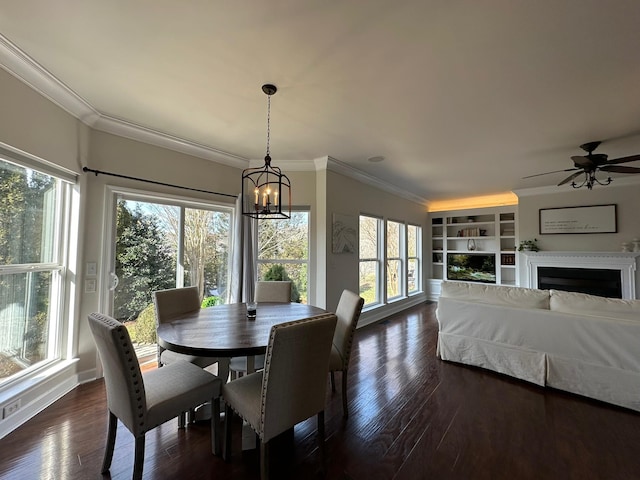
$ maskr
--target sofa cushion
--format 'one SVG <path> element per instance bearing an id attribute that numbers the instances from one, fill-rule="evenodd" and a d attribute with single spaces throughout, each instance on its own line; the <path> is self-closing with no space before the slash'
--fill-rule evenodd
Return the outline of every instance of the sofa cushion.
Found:
<path id="1" fill-rule="evenodd" d="M 551 290 L 550 303 L 550 309 L 554 311 L 576 314 L 594 316 L 601 316 L 619 319 L 640 321 L 640 300 L 632 300 L 608 298 L 591 295 L 582 293 Z"/>
<path id="2" fill-rule="evenodd" d="M 454 298 L 474 302 L 524 308 L 549 309 L 549 291 L 516 287 L 489 285 L 465 282 L 442 281 L 441 297 Z"/>

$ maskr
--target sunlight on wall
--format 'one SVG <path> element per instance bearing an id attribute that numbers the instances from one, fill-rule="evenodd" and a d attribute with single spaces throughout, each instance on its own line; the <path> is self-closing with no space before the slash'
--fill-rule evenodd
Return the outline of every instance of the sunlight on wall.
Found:
<path id="1" fill-rule="evenodd" d="M 468 209 L 511 205 L 518 205 L 518 197 L 512 192 L 505 192 L 505 193 L 490 195 L 464 198 L 438 201 L 429 202 L 429 212 L 433 212 Z"/>

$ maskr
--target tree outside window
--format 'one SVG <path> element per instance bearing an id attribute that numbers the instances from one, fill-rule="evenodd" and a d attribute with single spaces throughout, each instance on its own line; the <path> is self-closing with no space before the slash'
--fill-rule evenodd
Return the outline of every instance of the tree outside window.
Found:
<path id="1" fill-rule="evenodd" d="M 381 302 L 381 291 L 380 287 L 381 269 L 381 241 L 380 237 L 381 225 L 381 219 L 369 216 L 360 215 L 359 220 L 359 292 L 365 301 L 364 306 L 374 305 Z"/>
<path id="2" fill-rule="evenodd" d="M 386 270 L 387 299 L 393 299 L 403 295 L 403 275 L 405 254 L 404 241 L 405 226 L 401 223 L 387 220 L 386 239 L 387 250 L 386 259 L 387 272 Z"/>
<path id="3" fill-rule="evenodd" d="M 62 325 L 61 317 L 62 291 L 65 270 L 61 261 L 65 230 L 62 215 L 70 210 L 70 206 L 65 204 L 63 192 L 69 188 L 69 184 L 57 178 L 0 159 L 0 384 L 6 380 L 31 370 L 44 363 L 59 358 L 59 332 Z"/>
<path id="4" fill-rule="evenodd" d="M 121 196 L 117 203 L 117 226 L 115 252 L 115 271 L 119 281 L 114 293 L 114 316 L 125 323 L 135 343 L 153 345 L 156 341 L 155 315 L 152 297 L 153 291 L 197 285 L 203 307 L 224 303 L 226 298 L 229 272 L 229 256 L 231 209 L 196 207 L 187 205 L 163 203 L 156 201 L 145 201 L 141 198 Z"/>
<path id="5" fill-rule="evenodd" d="M 292 301 L 302 303 L 308 303 L 309 242 L 309 211 L 293 211 L 290 219 L 268 220 L 259 220 L 258 225 L 258 256 L 257 263 L 258 279 L 263 280 L 292 280 Z"/>
<path id="6" fill-rule="evenodd" d="M 421 227 L 414 225 L 407 225 L 407 288 L 408 294 L 417 293 L 421 288 L 421 265 L 420 261 L 421 257 L 422 239 L 421 237 L 422 231 Z"/>

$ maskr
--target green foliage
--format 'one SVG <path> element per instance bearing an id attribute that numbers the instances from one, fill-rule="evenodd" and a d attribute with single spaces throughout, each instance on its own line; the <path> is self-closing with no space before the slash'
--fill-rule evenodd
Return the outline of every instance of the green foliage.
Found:
<path id="1" fill-rule="evenodd" d="M 45 227 L 52 222 L 55 206 L 56 180 L 49 176 L 0 160 L 0 265 L 35 264 L 53 261 L 52 254 L 52 233 Z M 25 299 L 29 299 L 29 316 L 23 340 L 24 350 L 20 355 L 22 360 L 34 363 L 46 356 L 46 343 L 48 328 L 49 293 L 51 282 L 51 273 L 46 271 L 27 275 L 21 273 L 0 275 L 0 310 L 13 303 L 25 306 Z"/>
<path id="2" fill-rule="evenodd" d="M 140 209 L 133 211 L 129 210 L 124 201 L 119 201 L 117 208 L 116 274 L 119 279 L 118 287 L 114 293 L 115 317 L 121 321 L 128 321 L 134 318 L 152 302 L 151 296 L 153 291 L 175 287 L 175 257 L 154 217 L 142 213 Z"/>
<path id="3" fill-rule="evenodd" d="M 258 258 L 262 261 L 259 265 L 259 277 L 264 279 L 267 272 L 272 268 L 276 262 L 286 269 L 287 280 L 292 280 L 292 291 L 295 290 L 293 297 L 297 301 L 306 301 L 308 297 L 307 272 L 307 265 L 303 263 L 289 262 L 289 260 L 305 260 L 309 258 L 309 243 L 308 212 L 293 212 L 291 218 L 277 221 L 265 220 L 259 222 L 258 239 Z"/>
<path id="4" fill-rule="evenodd" d="M 135 321 L 128 324 L 127 326 L 132 342 L 147 344 L 151 344 L 156 343 L 157 339 L 156 329 L 155 308 L 153 303 L 151 303 L 145 308 L 144 308 Z"/>
<path id="5" fill-rule="evenodd" d="M 201 308 L 206 308 L 218 305 L 221 305 L 223 302 L 222 298 L 218 296 L 210 296 L 204 298 L 201 305 Z"/>
<path id="6" fill-rule="evenodd" d="M 362 285 L 360 289 L 360 295 L 365 301 L 365 305 L 370 304 L 374 302 L 376 298 L 375 295 L 375 287 L 370 285 L 371 284 L 365 284 L 367 285 Z"/>
<path id="7" fill-rule="evenodd" d="M 279 264 L 275 264 L 264 274 L 263 280 L 268 281 L 291 281 L 291 279 L 288 275 L 283 265 Z M 301 297 L 298 289 L 295 282 L 292 281 L 291 286 L 291 301 L 293 302 L 300 303 Z"/>
<path id="8" fill-rule="evenodd" d="M 537 239 L 535 238 L 532 240 L 525 240 L 521 241 L 519 247 L 518 246 L 518 251 L 531 251 L 535 252 L 539 251 L 539 248 L 537 244 Z"/>

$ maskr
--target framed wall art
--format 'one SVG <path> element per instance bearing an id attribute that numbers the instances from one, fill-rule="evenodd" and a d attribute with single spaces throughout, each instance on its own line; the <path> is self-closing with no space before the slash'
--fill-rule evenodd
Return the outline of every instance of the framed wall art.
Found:
<path id="1" fill-rule="evenodd" d="M 332 253 L 355 253 L 357 245 L 357 218 L 354 216 L 336 213 L 333 214 L 332 235 Z"/>
<path id="2" fill-rule="evenodd" d="M 616 204 L 609 204 L 607 205 L 599 205 L 553 208 L 539 209 L 539 230 L 540 234 L 579 234 L 602 233 L 617 233 L 617 219 Z"/>

